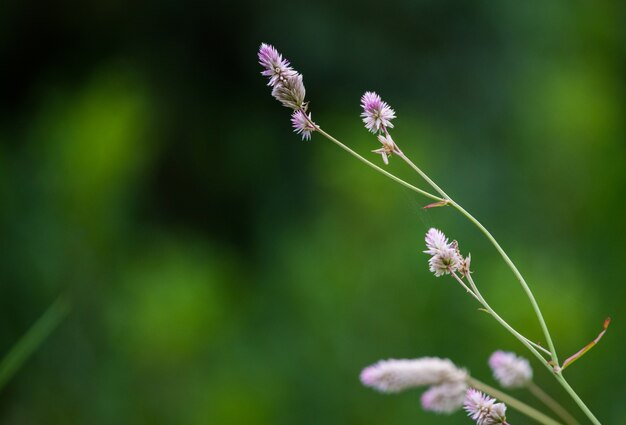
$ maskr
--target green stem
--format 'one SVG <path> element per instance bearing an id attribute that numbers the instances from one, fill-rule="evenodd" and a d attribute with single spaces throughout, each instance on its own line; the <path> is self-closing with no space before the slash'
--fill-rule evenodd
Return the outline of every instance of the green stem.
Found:
<path id="1" fill-rule="evenodd" d="M 574 400 L 579 406 L 591 421 L 595 425 L 601 425 L 600 421 L 598 420 L 574 390 L 564 378 L 561 372 L 554 374 L 557 380 Z"/>
<path id="2" fill-rule="evenodd" d="M 453 200 L 425 173 L 400 151 L 398 155 L 445 199 L 456 209 L 478 228 L 488 239 L 494 246 L 519 281 L 531 303 L 534 311 L 537 317 L 551 353 L 551 357 L 554 364 L 559 365 L 558 357 L 551 337 L 547 326 L 537 302 L 530 288 L 517 268 L 496 240 L 486 228 L 475 218 L 468 212 Z"/>
<path id="3" fill-rule="evenodd" d="M 512 328 L 498 315 L 487 304 L 486 308 L 497 320 L 529 349 L 556 378 L 588 417 L 596 425 L 601 425 L 597 419 L 567 382 L 558 369 L 558 357 L 550 334 L 537 302 L 530 288 L 517 268 L 496 240 L 480 222 L 453 200 L 433 181 L 398 149 L 395 153 L 399 156 L 442 196 L 441 197 L 431 194 L 408 183 L 369 161 L 324 131 L 318 126 L 313 123 L 316 131 L 365 164 L 384 175 L 417 193 L 439 202 L 446 201 L 472 222 L 488 239 L 494 246 L 517 278 L 529 299 L 537 317 L 550 350 L 553 365 L 548 364 L 543 357 L 526 338 Z"/>
<path id="4" fill-rule="evenodd" d="M 527 338 L 520 334 L 513 328 L 493 310 L 481 295 L 470 274 L 468 272 L 467 277 L 471 286 L 485 308 L 496 320 L 519 340 L 540 360 L 542 365 L 547 368 L 568 393 L 580 408 L 595 425 L 601 425 L 597 418 L 593 414 L 565 379 L 563 376 L 561 371 L 555 371 L 554 367 L 547 363 L 543 357 L 529 342 Z M 453 276 L 459 281 L 459 277 L 453 272 Z"/>
<path id="5" fill-rule="evenodd" d="M 544 357 L 528 342 L 527 338 L 522 335 L 511 326 L 500 316 L 496 313 L 486 301 L 475 284 L 469 273 L 466 276 L 478 299 L 481 304 L 489 314 L 493 317 L 509 332 L 532 352 L 540 361 L 544 365 L 552 372 L 552 368 L 547 363 Z M 451 272 L 452 275 L 457 281 L 461 281 L 460 277 L 454 272 Z"/>
<path id="6" fill-rule="evenodd" d="M 380 173 L 402 185 L 422 195 L 439 202 L 443 201 L 444 199 L 418 188 L 397 177 L 371 162 L 330 135 L 317 126 L 315 131 L 319 133 L 359 160 Z"/>
<path id="7" fill-rule="evenodd" d="M 542 424 L 547 425 L 560 425 L 560 423 L 528 405 L 509 395 L 486 384 L 472 377 L 468 377 L 467 383 L 476 389 L 494 397 L 505 403 L 508 406 L 520 412 Z"/>
<path id="8" fill-rule="evenodd" d="M 0 389 L 2 389 L 30 356 L 45 340 L 67 315 L 69 311 L 69 304 L 67 300 L 64 296 L 60 296 L 18 341 L 4 357 L 0 363 Z"/>
<path id="9" fill-rule="evenodd" d="M 533 381 L 529 381 L 527 385 L 528 390 L 537 398 L 540 400 L 569 425 L 580 425 L 578 421 L 562 406 L 535 383 Z"/>
<path id="10" fill-rule="evenodd" d="M 551 353 L 551 358 L 555 365 L 559 364 L 557 354 L 551 337 L 549 331 L 538 304 L 530 288 L 521 274 L 515 265 L 500 245 L 487 229 L 475 218 L 468 212 L 453 200 L 449 199 L 449 203 L 477 227 L 488 239 L 500 254 L 506 263 L 513 272 L 520 283 L 531 303 L 533 309 L 537 317 Z"/>

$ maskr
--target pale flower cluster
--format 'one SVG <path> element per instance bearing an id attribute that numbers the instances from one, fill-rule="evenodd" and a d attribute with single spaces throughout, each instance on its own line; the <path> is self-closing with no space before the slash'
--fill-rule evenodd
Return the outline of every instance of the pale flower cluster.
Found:
<path id="1" fill-rule="evenodd" d="M 432 228 L 426 233 L 425 240 L 427 248 L 424 253 L 431 255 L 429 262 L 429 269 L 437 277 L 454 272 L 463 267 L 465 261 L 459 251 L 456 241 L 449 242 L 446 236 L 438 229 Z"/>
<path id="2" fill-rule="evenodd" d="M 503 388 L 520 388 L 526 386 L 532 380 L 533 372 L 528 359 L 516 356 L 513 352 L 495 351 L 490 357 L 488 362 L 495 378 Z"/>
<path id="3" fill-rule="evenodd" d="M 423 409 L 443 413 L 449 413 L 460 408 L 463 402 L 467 388 L 467 372 L 459 368 L 450 360 L 433 357 L 424 357 L 417 359 L 397 359 L 383 360 L 364 369 L 361 374 L 361 381 L 365 385 L 386 393 L 395 393 L 414 388 L 425 386 L 431 386 L 421 397 Z"/>
<path id="4" fill-rule="evenodd" d="M 259 64 L 265 69 L 260 73 L 269 78 L 268 85 L 272 87 L 272 96 L 278 100 L 282 105 L 293 110 L 291 121 L 295 132 L 302 135 L 303 140 L 309 140 L 312 132 L 316 130 L 316 126 L 311 119 L 311 114 L 306 115 L 307 104 L 305 100 L 306 91 L 303 82 L 303 76 L 293 69 L 290 64 L 273 46 L 263 43 L 262 42 L 258 54 Z"/>
<path id="5" fill-rule="evenodd" d="M 464 408 L 470 417 L 475 420 L 477 425 L 489 425 L 506 424 L 506 405 L 503 403 L 496 403 L 496 399 L 487 396 L 481 392 L 470 387 L 467 392 L 464 404 Z"/>

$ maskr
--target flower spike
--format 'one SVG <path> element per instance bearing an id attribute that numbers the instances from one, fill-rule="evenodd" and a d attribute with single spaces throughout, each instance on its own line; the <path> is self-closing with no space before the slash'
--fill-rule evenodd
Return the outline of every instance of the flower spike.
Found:
<path id="1" fill-rule="evenodd" d="M 393 124 L 390 121 L 396 117 L 395 112 L 387 103 L 383 101 L 377 93 L 367 91 L 361 98 L 361 105 L 363 109 L 363 113 L 361 115 L 366 128 L 373 133 L 384 131 L 385 128 L 393 128 Z"/>

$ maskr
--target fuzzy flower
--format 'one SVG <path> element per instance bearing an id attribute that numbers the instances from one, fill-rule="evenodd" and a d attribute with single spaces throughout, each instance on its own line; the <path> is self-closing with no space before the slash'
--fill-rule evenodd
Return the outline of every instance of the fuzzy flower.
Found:
<path id="1" fill-rule="evenodd" d="M 303 82 L 302 75 L 298 74 L 286 77 L 284 81 L 282 80 L 273 87 L 272 96 L 282 103 L 283 106 L 296 110 L 302 108 L 307 108 L 304 102 L 305 96 L 305 89 Z"/>
<path id="2" fill-rule="evenodd" d="M 429 390 L 422 394 L 421 399 L 421 403 L 424 410 L 431 411 L 438 413 L 451 413 L 462 407 L 467 389 L 467 384 L 464 382 L 450 382 L 431 387 Z"/>
<path id="3" fill-rule="evenodd" d="M 422 252 L 432 255 L 436 255 L 440 253 L 449 247 L 448 239 L 446 237 L 444 233 L 439 230 L 434 228 L 430 228 L 426 234 L 425 239 L 426 245 L 428 249 Z"/>
<path id="4" fill-rule="evenodd" d="M 496 399 L 490 398 L 481 392 L 471 388 L 468 389 L 464 403 L 464 408 L 470 417 L 475 420 L 477 425 L 487 425 L 506 424 L 506 405 L 503 403 L 496 403 Z"/>
<path id="5" fill-rule="evenodd" d="M 462 258 L 454 248 L 448 248 L 438 255 L 432 256 L 429 260 L 429 271 L 435 274 L 436 277 L 440 277 L 446 274 L 454 272 L 460 268 L 462 264 Z"/>
<path id="6" fill-rule="evenodd" d="M 495 378 L 503 388 L 520 388 L 526 386 L 527 383 L 532 380 L 533 372 L 528 360 L 517 356 L 513 352 L 496 351 L 491 356 L 488 362 Z"/>
<path id="7" fill-rule="evenodd" d="M 291 120 L 294 130 L 297 134 L 301 134 L 303 140 L 310 140 L 311 136 L 311 132 L 315 131 L 316 128 L 314 124 L 311 119 L 311 113 L 307 114 L 298 108 L 292 115 Z"/>
<path id="8" fill-rule="evenodd" d="M 268 85 L 274 87 L 277 83 L 286 81 L 287 78 L 296 75 L 296 73 L 292 68 L 287 60 L 283 58 L 281 54 L 272 46 L 264 43 L 262 43 L 258 53 L 259 64 L 263 66 L 266 69 L 260 73 L 263 75 L 269 77 L 269 81 Z"/>
<path id="9" fill-rule="evenodd" d="M 388 135 L 379 134 L 377 139 L 381 142 L 382 146 L 381 148 L 371 151 L 381 155 L 385 164 L 389 163 L 388 157 L 392 156 L 392 153 L 396 152 L 396 146 L 394 142 L 391 137 L 387 134 Z"/>
<path id="10" fill-rule="evenodd" d="M 393 128 L 392 122 L 390 121 L 396 117 L 395 112 L 386 102 L 382 101 L 379 95 L 374 92 L 366 92 L 361 99 L 361 105 L 363 109 L 362 117 L 366 127 L 370 132 L 375 133 L 380 131 L 385 127 Z"/>
<path id="11" fill-rule="evenodd" d="M 431 228 L 427 233 L 425 239 L 427 250 L 423 252 L 431 255 L 429 262 L 429 269 L 437 277 L 456 271 L 463 266 L 464 260 L 459 251 L 456 241 L 450 243 L 444 234 L 438 229 Z"/>
<path id="12" fill-rule="evenodd" d="M 386 393 L 394 393 L 403 391 L 411 388 L 428 385 L 440 385 L 446 383 L 461 383 L 465 382 L 467 375 L 466 371 L 455 366 L 450 360 L 432 357 L 425 357 L 417 359 L 383 360 L 364 369 L 360 376 L 361 382 L 365 385 Z"/>

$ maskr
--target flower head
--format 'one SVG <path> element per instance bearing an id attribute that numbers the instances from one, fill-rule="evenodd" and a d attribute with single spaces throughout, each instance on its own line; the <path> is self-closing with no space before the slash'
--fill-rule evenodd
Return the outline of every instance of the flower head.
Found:
<path id="1" fill-rule="evenodd" d="M 260 73 L 263 75 L 269 77 L 268 85 L 273 86 L 280 82 L 284 82 L 287 78 L 298 74 L 292 68 L 287 60 L 283 58 L 281 54 L 272 46 L 264 43 L 262 43 L 258 53 L 259 64 L 266 68 Z"/>
<path id="2" fill-rule="evenodd" d="M 440 413 L 451 413 L 462 407 L 467 389 L 467 384 L 464 382 L 449 382 L 432 387 L 421 395 L 421 403 L 424 410 Z"/>
<path id="3" fill-rule="evenodd" d="M 463 266 L 464 260 L 459 251 L 456 241 L 450 243 L 444 234 L 438 229 L 430 228 L 426 235 L 425 240 L 428 249 L 423 252 L 431 255 L 429 262 L 429 269 L 437 277 L 456 271 Z"/>
<path id="4" fill-rule="evenodd" d="M 316 128 L 314 124 L 311 119 L 311 113 L 306 114 L 306 113 L 299 109 L 292 114 L 291 120 L 294 130 L 297 134 L 301 134 L 303 140 L 310 140 L 311 136 L 311 132 L 315 131 Z"/>
<path id="5" fill-rule="evenodd" d="M 388 157 L 389 157 L 395 152 L 397 148 L 394 142 L 391 137 L 387 134 L 378 134 L 378 140 L 382 143 L 382 147 L 378 149 L 371 151 L 381 155 L 385 164 L 389 163 Z"/>
<path id="6" fill-rule="evenodd" d="M 487 425 L 506 424 L 506 405 L 502 403 L 496 403 L 496 399 L 491 398 L 480 392 L 470 387 L 467 391 L 464 403 L 464 408 L 470 417 L 475 420 L 477 425 Z"/>
<path id="7" fill-rule="evenodd" d="M 364 369 L 360 376 L 361 382 L 365 385 L 387 393 L 401 392 L 407 389 L 428 385 L 438 385 L 446 383 L 461 383 L 465 382 L 467 375 L 466 371 L 457 367 L 448 359 L 429 357 L 410 360 L 406 359 L 396 360 L 392 359 L 381 361 Z"/>
<path id="8" fill-rule="evenodd" d="M 265 69 L 260 74 L 269 77 L 269 85 L 273 87 L 272 92 L 272 96 L 278 100 L 286 107 L 296 110 L 301 109 L 306 111 L 307 105 L 304 101 L 306 92 L 303 83 L 302 75 L 295 71 L 290 65 L 273 46 L 263 43 L 260 47 L 258 54 L 259 62 Z"/>
<path id="9" fill-rule="evenodd" d="M 488 362 L 495 378 L 504 388 L 517 388 L 524 387 L 532 379 L 533 373 L 532 369 L 528 360 L 517 356 L 512 352 L 496 351 L 490 357 Z"/>
<path id="10" fill-rule="evenodd" d="M 301 108 L 306 109 L 306 104 L 304 103 L 305 93 L 305 89 L 303 82 L 302 75 L 297 74 L 286 77 L 284 80 L 279 81 L 273 88 L 272 92 L 272 96 L 282 103 L 283 106 L 296 110 Z"/>
<path id="11" fill-rule="evenodd" d="M 437 229 L 431 227 L 426 234 L 425 239 L 426 245 L 428 249 L 423 252 L 432 255 L 436 255 L 440 253 L 449 247 L 448 240 L 444 233 Z"/>
<path id="12" fill-rule="evenodd" d="M 361 99 L 361 105 L 363 109 L 363 113 L 361 115 L 366 128 L 373 133 L 378 132 L 387 127 L 392 128 L 394 127 L 390 121 L 396 117 L 395 112 L 386 102 L 382 101 L 379 95 L 374 92 L 366 92 Z"/>

